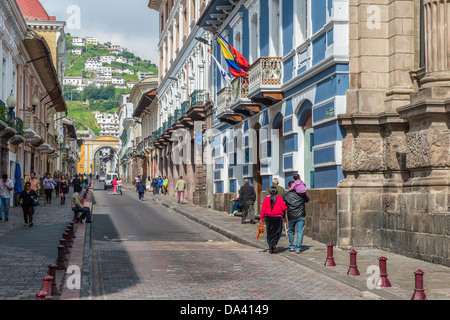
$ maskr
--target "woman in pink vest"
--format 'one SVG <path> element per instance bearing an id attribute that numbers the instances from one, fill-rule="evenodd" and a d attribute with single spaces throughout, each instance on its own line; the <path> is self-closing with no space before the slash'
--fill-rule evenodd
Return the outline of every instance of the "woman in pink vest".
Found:
<path id="1" fill-rule="evenodd" d="M 112 183 L 113 190 L 113 194 L 116 195 L 117 185 L 117 179 L 118 178 L 114 177 Z"/>
<path id="2" fill-rule="evenodd" d="M 270 189 L 270 195 L 264 198 L 262 205 L 260 217 L 260 221 L 263 222 L 265 218 L 267 233 L 267 240 L 269 247 L 269 253 L 278 253 L 277 245 L 281 236 L 283 224 L 284 211 L 288 209 L 282 197 L 277 195 L 278 190 L 274 185 Z"/>

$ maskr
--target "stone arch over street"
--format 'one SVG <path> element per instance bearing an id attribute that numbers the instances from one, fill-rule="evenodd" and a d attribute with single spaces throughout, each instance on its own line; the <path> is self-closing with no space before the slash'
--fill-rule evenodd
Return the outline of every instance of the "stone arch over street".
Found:
<path id="1" fill-rule="evenodd" d="M 118 154 L 120 145 L 119 139 L 115 137 L 105 135 L 93 138 L 85 138 L 80 153 L 80 159 L 77 166 L 79 174 L 95 174 L 94 169 L 94 164 L 95 154 L 101 150 L 108 148 L 114 150 L 115 153 Z"/>

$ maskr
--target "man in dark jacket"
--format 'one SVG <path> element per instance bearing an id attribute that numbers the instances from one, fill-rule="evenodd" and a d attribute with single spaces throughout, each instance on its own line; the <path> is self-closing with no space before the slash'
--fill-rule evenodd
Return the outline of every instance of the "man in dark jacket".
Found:
<path id="1" fill-rule="evenodd" d="M 289 242 L 289 251 L 294 252 L 298 254 L 302 251 L 302 245 L 304 228 L 306 211 L 305 210 L 305 203 L 309 201 L 309 199 L 306 195 L 301 197 L 295 190 L 286 193 L 283 198 L 287 207 L 288 207 L 287 212 L 289 231 L 288 230 Z M 296 241 L 294 245 L 294 236 L 296 231 L 297 232 Z M 293 180 L 289 182 L 289 188 L 293 184 Z"/>
<path id="2" fill-rule="evenodd" d="M 74 188 L 74 192 L 78 192 L 77 193 L 81 192 L 81 181 L 78 176 L 79 175 L 75 175 L 75 176 L 72 182 Z"/>
<path id="3" fill-rule="evenodd" d="M 254 224 L 256 223 L 254 215 L 254 203 L 256 199 L 256 193 L 253 187 L 249 184 L 249 180 L 248 179 L 244 179 L 244 185 L 240 188 L 239 199 L 242 209 L 242 219 L 241 224 L 245 223 L 245 221 L 248 215 L 250 216 L 250 223 Z"/>

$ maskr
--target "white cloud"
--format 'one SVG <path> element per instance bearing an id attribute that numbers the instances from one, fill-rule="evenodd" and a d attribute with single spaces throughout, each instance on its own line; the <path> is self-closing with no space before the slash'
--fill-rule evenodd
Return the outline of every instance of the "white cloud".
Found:
<path id="1" fill-rule="evenodd" d="M 56 20 L 65 21 L 71 18 L 72 12 L 66 12 L 70 6 L 78 6 L 80 14 L 80 28 L 74 29 L 70 29 L 66 26 L 66 32 L 79 37 L 93 36 L 98 38 L 100 42 L 111 42 L 125 47 L 136 55 L 144 59 L 149 59 L 157 65 L 159 60 L 158 56 L 157 47 L 159 32 L 159 18 L 157 12 L 148 8 L 148 0 L 131 0 L 127 1 L 119 0 L 41 0 L 42 4 L 50 16 L 56 16 Z"/>

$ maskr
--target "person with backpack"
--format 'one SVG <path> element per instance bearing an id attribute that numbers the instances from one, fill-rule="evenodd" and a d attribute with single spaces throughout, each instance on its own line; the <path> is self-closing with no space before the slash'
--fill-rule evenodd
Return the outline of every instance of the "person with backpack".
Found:
<path id="1" fill-rule="evenodd" d="M 278 253 L 277 245 L 281 237 L 283 226 L 283 219 L 285 212 L 288 208 L 285 203 L 282 197 L 277 195 L 278 191 L 275 185 L 270 188 L 270 195 L 266 196 L 263 201 L 261 211 L 260 218 L 260 222 L 265 221 L 267 232 L 267 241 L 269 248 L 269 253 Z"/>
<path id="2" fill-rule="evenodd" d="M 139 181 L 136 187 L 136 191 L 138 192 L 139 196 L 139 200 L 143 202 L 144 194 L 146 190 L 145 184 L 141 181 Z"/>

